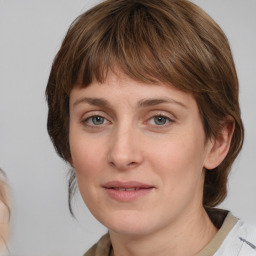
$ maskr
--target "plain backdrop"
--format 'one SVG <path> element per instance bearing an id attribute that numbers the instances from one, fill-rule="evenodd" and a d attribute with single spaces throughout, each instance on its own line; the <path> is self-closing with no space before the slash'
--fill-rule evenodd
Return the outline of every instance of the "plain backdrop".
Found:
<path id="1" fill-rule="evenodd" d="M 90 214 L 84 205 L 78 192 L 74 200 L 74 210 L 78 220 L 73 219 L 69 213 L 67 201 L 67 173 L 69 168 L 56 154 L 51 143 L 46 130 L 47 108 L 44 93 L 51 64 L 69 25 L 77 16 L 100 1 L 92 0 L 0 0 L 0 165 L 7 173 L 12 193 L 12 214 L 11 218 L 12 234 L 9 247 L 12 256 L 81 256 L 106 230 Z M 248 222 L 256 224 L 256 170 L 255 166 L 256 152 L 256 16 L 256 0 L 251 0 L 193 0 L 211 15 L 223 29 L 230 41 L 240 82 L 240 97 L 242 113 L 246 133 L 244 147 L 242 152 L 233 167 L 229 182 L 229 194 L 226 200 L 221 206 L 230 210 L 237 216 Z"/>

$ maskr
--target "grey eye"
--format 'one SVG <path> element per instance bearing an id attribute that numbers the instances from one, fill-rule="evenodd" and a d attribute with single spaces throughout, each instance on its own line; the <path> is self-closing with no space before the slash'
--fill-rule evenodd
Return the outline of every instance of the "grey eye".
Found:
<path id="1" fill-rule="evenodd" d="M 164 125 L 169 121 L 167 117 L 161 116 L 155 116 L 154 119 L 155 124 L 158 125 Z"/>
<path id="2" fill-rule="evenodd" d="M 94 116 L 90 118 L 92 123 L 95 125 L 99 125 L 104 124 L 105 118 L 101 116 Z"/>

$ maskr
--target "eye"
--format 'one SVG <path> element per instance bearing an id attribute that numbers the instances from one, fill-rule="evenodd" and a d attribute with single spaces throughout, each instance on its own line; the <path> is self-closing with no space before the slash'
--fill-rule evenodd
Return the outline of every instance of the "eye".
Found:
<path id="1" fill-rule="evenodd" d="M 101 116 L 97 115 L 93 116 L 92 116 L 84 120 L 83 122 L 91 126 L 98 126 L 103 125 L 107 123 L 108 123 L 107 119 Z"/>
<path id="2" fill-rule="evenodd" d="M 160 126 L 164 126 L 173 120 L 171 120 L 171 119 L 162 115 L 157 115 L 149 119 L 149 124 L 154 125 Z"/>

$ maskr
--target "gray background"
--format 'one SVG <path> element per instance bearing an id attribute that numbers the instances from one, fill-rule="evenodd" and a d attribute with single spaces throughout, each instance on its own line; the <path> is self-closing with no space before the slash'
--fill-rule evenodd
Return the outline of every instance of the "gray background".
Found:
<path id="1" fill-rule="evenodd" d="M 74 201 L 74 209 L 78 220 L 73 220 L 68 211 L 67 202 L 67 175 L 68 167 L 56 155 L 46 132 L 46 122 L 47 108 L 44 96 L 45 88 L 52 60 L 56 53 L 70 23 L 81 13 L 100 1 L 87 0 L 43 0 L 0 0 L 0 152 L 0 165 L 8 175 L 12 193 L 12 234 L 10 244 L 11 254 L 17 256 L 59 256 L 82 255 L 89 246 L 94 243 L 105 230 L 90 214 L 82 202 L 78 193 Z M 229 195 L 222 207 L 232 210 L 234 214 L 251 223 L 256 224 L 256 171 L 255 167 L 256 121 L 255 115 L 256 109 L 256 0 L 193 0 L 210 14 L 220 25 L 226 33 L 230 41 L 236 63 L 241 89 L 240 94 L 242 114 L 245 126 L 246 134 L 244 148 L 233 168 L 229 183 Z"/>

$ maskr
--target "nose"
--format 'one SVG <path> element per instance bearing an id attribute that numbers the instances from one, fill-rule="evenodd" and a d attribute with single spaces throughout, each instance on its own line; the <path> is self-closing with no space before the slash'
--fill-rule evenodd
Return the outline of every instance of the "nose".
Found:
<path id="1" fill-rule="evenodd" d="M 120 128 L 113 132 L 110 141 L 108 154 L 107 158 L 109 163 L 117 169 L 120 170 L 124 170 L 137 167 L 143 162 L 143 156 L 141 136 L 140 136 L 139 132 L 134 129 L 136 128 L 131 128 L 127 127 L 123 128 Z"/>

